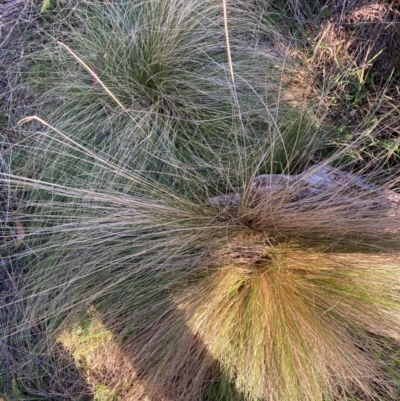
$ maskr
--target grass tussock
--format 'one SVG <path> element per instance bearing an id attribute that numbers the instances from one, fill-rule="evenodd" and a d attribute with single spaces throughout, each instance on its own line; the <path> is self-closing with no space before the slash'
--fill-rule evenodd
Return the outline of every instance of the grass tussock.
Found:
<path id="1" fill-rule="evenodd" d="M 141 2 L 85 2 L 63 9 L 39 51 L 27 60 L 21 78 L 33 95 L 32 114 L 39 115 L 21 120 L 17 130 L 20 139 L 11 148 L 21 159 L 4 158 L 9 169 L 2 171 L 2 183 L 21 199 L 18 211 L 12 211 L 15 237 L 2 248 L 14 247 L 13 263 L 25 263 L 27 267 L 12 303 L 19 306 L 19 319 L 13 330 L 24 335 L 35 326 L 45 330 L 34 351 L 43 353 L 60 342 L 72 354 L 97 398 L 172 400 L 291 400 L 296 401 L 397 400 L 394 366 L 399 339 L 400 235 L 397 163 L 381 162 L 376 153 L 362 164 L 349 160 L 350 152 L 362 152 L 366 137 L 379 137 L 375 129 L 384 125 L 388 115 L 358 125 L 358 133 L 348 141 L 332 120 L 320 101 L 327 93 L 315 84 L 310 91 L 320 95 L 293 99 L 293 85 L 309 87 L 310 74 L 298 74 L 298 58 L 290 57 L 291 43 L 275 27 L 267 11 L 260 13 L 259 5 L 242 2 L 157 0 Z M 106 351 L 112 353 L 111 363 L 102 362 Z"/>
<path id="2" fill-rule="evenodd" d="M 241 163 L 264 156 L 276 171 L 283 170 L 290 152 L 293 169 L 296 165 L 295 161 L 305 161 L 312 150 L 310 145 L 318 130 L 317 122 L 310 116 L 306 116 L 300 107 L 288 107 L 278 101 L 283 87 L 280 78 L 284 71 L 294 75 L 295 67 L 277 50 L 272 50 L 259 39 L 263 34 L 280 43 L 279 34 L 261 24 L 257 15 L 240 2 L 230 5 L 228 15 L 230 27 L 229 40 L 232 59 L 234 63 L 233 75 L 227 57 L 223 9 L 219 1 L 193 2 L 183 6 L 179 1 L 168 4 L 153 2 L 142 4 L 88 4 L 77 12 L 75 17 L 81 22 L 62 43 L 55 43 L 43 49 L 31 71 L 31 82 L 39 89 L 45 89 L 37 104 L 41 116 L 46 113 L 46 121 L 72 137 L 81 140 L 127 167 L 149 172 L 174 174 L 176 169 L 185 167 L 202 168 L 207 176 L 219 181 L 215 160 L 232 163 L 232 169 L 238 168 Z M 267 145 L 274 144 L 270 156 L 266 151 Z M 243 157 L 244 153 L 257 153 L 253 158 Z M 278 127 L 273 123 L 278 117 L 282 124 Z M 126 147 L 133 152 L 127 156 Z"/>
<path id="3" fill-rule="evenodd" d="M 223 253 L 217 253 L 215 264 L 221 268 L 185 297 L 183 305 L 185 313 L 190 316 L 189 325 L 201 334 L 211 351 L 223 364 L 240 389 L 246 394 L 248 399 L 302 399 L 306 393 L 306 399 L 344 399 L 351 393 L 364 393 L 367 399 L 376 399 L 375 387 L 382 387 L 383 392 L 388 390 L 382 369 L 383 365 L 370 357 L 371 347 L 379 350 L 379 340 L 371 340 L 371 333 L 381 336 L 398 336 L 397 316 L 392 314 L 391 307 L 394 298 L 389 297 L 382 303 L 381 295 L 388 289 L 387 280 L 375 270 L 376 264 L 382 263 L 382 259 L 360 254 L 314 252 L 292 244 L 271 247 L 268 243 L 262 245 L 262 240 L 235 238 Z M 384 269 L 384 276 L 391 270 L 394 278 L 397 274 L 399 260 L 387 258 Z"/>

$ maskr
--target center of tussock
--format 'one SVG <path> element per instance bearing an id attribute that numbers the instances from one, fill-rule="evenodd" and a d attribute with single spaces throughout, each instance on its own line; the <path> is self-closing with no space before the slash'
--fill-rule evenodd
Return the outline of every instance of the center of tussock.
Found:
<path id="1" fill-rule="evenodd" d="M 272 268 L 274 258 L 272 245 L 269 239 L 263 234 L 249 234 L 247 235 L 240 235 L 236 237 L 231 241 L 222 249 L 215 252 L 212 256 L 211 266 L 222 268 L 244 270 L 248 270 L 249 272 L 258 271 L 265 271 Z"/>

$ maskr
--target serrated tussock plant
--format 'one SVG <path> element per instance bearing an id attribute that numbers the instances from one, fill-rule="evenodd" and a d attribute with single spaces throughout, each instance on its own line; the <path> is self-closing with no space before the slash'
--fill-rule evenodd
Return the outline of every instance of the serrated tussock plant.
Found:
<path id="1" fill-rule="evenodd" d="M 186 2 L 175 1 L 166 3 L 153 1 L 137 3 L 88 4 L 77 9 L 69 19 L 81 21 L 61 42 L 53 41 L 35 56 L 29 76 L 30 83 L 40 95 L 37 101 L 37 109 L 46 121 L 63 131 L 126 165 L 149 172 L 174 174 L 180 163 L 195 168 L 201 168 L 211 177 L 218 168 L 215 164 L 216 155 L 236 169 L 243 160 L 253 160 L 243 153 L 254 153 L 257 159 L 272 143 L 274 156 L 269 162 L 277 173 L 284 169 L 289 152 L 292 159 L 293 170 L 298 162 L 306 160 L 311 151 L 312 137 L 319 134 L 316 120 L 304 114 L 300 106 L 286 107 L 279 99 L 283 84 L 280 78 L 282 74 L 295 75 L 295 68 L 279 47 L 273 49 L 261 38 L 266 37 L 278 43 L 286 43 L 272 29 L 262 24 L 259 17 L 241 2 L 231 3 L 228 12 L 230 27 L 229 36 L 230 48 L 234 62 L 234 87 L 229 84 L 230 69 L 227 57 L 223 12 L 220 1 Z M 166 154 L 174 158 L 172 163 L 165 163 Z M 278 128 L 274 122 L 278 118 L 281 124 Z M 132 151 L 127 156 L 126 146 Z"/>
<path id="2" fill-rule="evenodd" d="M 21 249 L 14 259 L 26 258 L 30 265 L 21 289 L 25 310 L 24 320 L 16 330 L 43 324 L 50 340 L 92 311 L 113 334 L 152 400 L 163 397 L 175 400 L 269 400 L 273 401 L 381 400 L 396 399 L 395 389 L 383 361 L 392 357 L 383 340 L 398 344 L 400 267 L 398 194 L 393 190 L 395 168 L 387 173 L 369 165 L 350 174 L 340 162 L 347 148 L 331 154 L 312 102 L 304 106 L 284 103 L 280 94 L 291 89 L 280 83 L 280 76 L 295 74 L 295 69 L 270 41 L 288 45 L 270 26 L 264 26 L 252 8 L 237 0 L 224 9 L 219 1 L 155 1 L 84 3 L 73 11 L 62 44 L 50 41 L 31 62 L 27 83 L 38 96 L 33 108 L 40 116 L 22 119 L 18 149 L 28 157 L 24 165 L 14 166 L 20 174 L 2 173 L 2 180 L 20 192 L 21 205 L 17 213 L 25 231 L 16 240 Z M 255 186 L 263 173 L 265 187 Z M 231 62 L 227 57 L 227 41 L 230 45 Z M 347 145 L 357 149 L 357 141 Z"/>

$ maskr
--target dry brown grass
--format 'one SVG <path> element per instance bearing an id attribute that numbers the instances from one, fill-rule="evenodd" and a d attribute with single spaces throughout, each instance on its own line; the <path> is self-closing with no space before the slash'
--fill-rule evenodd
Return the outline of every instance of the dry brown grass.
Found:
<path id="1" fill-rule="evenodd" d="M 354 139 L 358 136 L 359 128 L 365 126 L 365 121 L 380 121 L 374 129 L 376 134 L 373 139 L 365 139 L 365 145 L 359 153 L 352 155 L 359 166 L 377 158 L 383 166 L 384 160 L 391 166 L 398 158 L 400 111 L 400 94 L 399 90 L 400 80 L 400 14 L 397 3 L 383 0 L 363 0 L 334 5 L 334 1 L 326 4 L 326 16 L 317 21 L 309 21 L 305 29 L 308 39 L 305 65 L 313 71 L 317 78 L 316 84 L 325 89 L 325 95 L 320 100 L 329 109 L 327 116 L 336 126 L 340 127 Z"/>
<path id="2" fill-rule="evenodd" d="M 368 0 L 355 2 L 350 5 L 346 5 L 324 18 L 319 26 L 311 25 L 309 30 L 316 32 L 311 45 L 314 49 L 314 67 L 318 68 L 323 74 L 323 80 L 328 81 L 339 72 L 348 70 L 350 68 L 355 70 L 361 79 L 369 73 L 383 75 L 391 74 L 400 64 L 398 42 L 400 15 L 394 4 L 390 5 L 387 1 Z"/>

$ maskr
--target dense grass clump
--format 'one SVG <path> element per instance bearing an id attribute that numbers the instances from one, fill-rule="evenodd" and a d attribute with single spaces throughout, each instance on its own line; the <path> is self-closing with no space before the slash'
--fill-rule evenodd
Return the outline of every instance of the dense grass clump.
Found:
<path id="1" fill-rule="evenodd" d="M 312 139 L 317 134 L 317 122 L 310 116 L 305 116 L 300 105 L 288 107 L 278 101 L 282 90 L 281 75 L 295 70 L 278 50 L 271 49 L 262 37 L 278 40 L 280 35 L 261 23 L 255 11 L 240 2 L 231 5 L 229 9 L 229 40 L 233 66 L 228 62 L 224 26 L 223 11 L 219 1 L 181 3 L 177 1 L 168 4 L 163 2 L 97 4 L 89 3 L 75 11 L 69 19 L 80 21 L 63 40 L 67 43 L 52 42 L 37 55 L 29 79 L 41 95 L 37 102 L 41 117 L 46 114 L 46 121 L 74 138 L 84 141 L 88 147 L 115 159 L 123 166 L 142 171 L 169 185 L 173 182 L 165 178 L 182 168 L 199 170 L 208 179 L 218 182 L 221 177 L 219 163 L 230 163 L 232 169 L 254 169 L 253 163 L 262 156 L 269 170 L 281 171 L 287 167 L 286 159 L 290 157 L 293 170 L 306 161 L 316 144 Z M 47 151 L 43 153 L 45 163 L 51 163 L 54 159 Z M 282 122 L 279 127 L 273 122 L 277 119 Z M 87 172 L 87 163 L 83 160 L 83 169 Z M 65 180 L 68 173 L 59 173 Z"/>
<path id="2" fill-rule="evenodd" d="M 292 100 L 293 82 L 307 86 L 296 81 L 297 68 L 289 55 L 289 43 L 257 7 L 238 0 L 227 5 L 218 1 L 83 2 L 63 15 L 54 26 L 64 28 L 48 36 L 40 51 L 28 60 L 29 72 L 21 78 L 33 94 L 32 116 L 20 121 L 17 149 L 24 158 L 2 174 L 2 181 L 19 194 L 21 204 L 13 219 L 19 224 L 13 244 L 20 248 L 13 260 L 28 263 L 15 303 L 21 305 L 23 318 L 15 329 L 23 334 L 32 328 L 46 328 L 38 350 L 60 340 L 77 353 L 82 347 L 68 343 L 68 332 L 94 327 L 93 338 L 98 338 L 99 324 L 107 333 L 107 344 L 124 362 L 126 376 L 120 379 L 113 364 L 108 382 L 116 397 L 185 400 L 261 400 L 282 401 L 395 400 L 397 396 L 387 362 L 394 363 L 400 333 L 399 308 L 400 263 L 399 218 L 400 196 L 396 193 L 397 165 L 382 166 L 374 159 L 360 166 L 348 162 L 349 151 L 358 152 L 366 135 L 372 135 L 369 122 L 360 127 L 358 136 L 347 142 L 324 122 L 325 110 L 313 99 Z"/>

